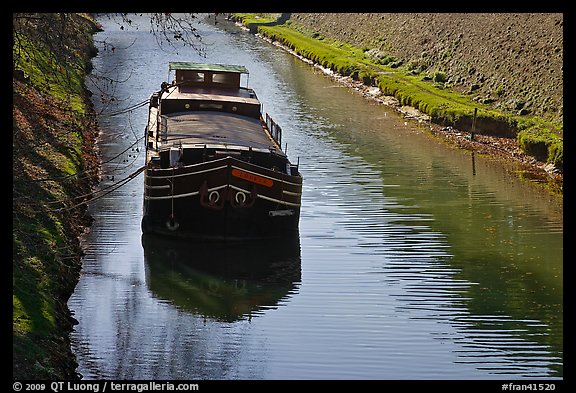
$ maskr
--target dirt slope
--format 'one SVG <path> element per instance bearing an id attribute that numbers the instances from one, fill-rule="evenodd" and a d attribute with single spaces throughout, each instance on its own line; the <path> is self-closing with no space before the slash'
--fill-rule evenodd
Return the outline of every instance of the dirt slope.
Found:
<path id="1" fill-rule="evenodd" d="M 480 100 L 491 99 L 495 107 L 513 111 L 533 114 L 562 122 L 563 106 L 563 14 L 555 13 L 372 13 L 293 13 L 290 17 L 292 23 L 317 32 L 324 36 L 346 42 L 359 47 L 395 57 L 403 62 L 401 67 L 420 67 L 431 73 L 438 71 L 445 72 L 454 89 L 465 92 Z"/>

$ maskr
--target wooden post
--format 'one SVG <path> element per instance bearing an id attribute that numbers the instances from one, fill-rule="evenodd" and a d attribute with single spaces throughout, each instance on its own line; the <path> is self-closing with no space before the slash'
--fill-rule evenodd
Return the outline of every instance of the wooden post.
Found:
<path id="1" fill-rule="evenodd" d="M 477 108 L 474 108 L 474 113 L 472 127 L 471 136 L 471 140 L 474 140 L 475 128 L 477 113 Z"/>

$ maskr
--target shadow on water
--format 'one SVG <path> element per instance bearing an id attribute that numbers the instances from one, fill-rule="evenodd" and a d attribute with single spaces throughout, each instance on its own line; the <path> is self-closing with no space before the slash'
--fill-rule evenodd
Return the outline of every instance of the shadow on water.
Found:
<path id="1" fill-rule="evenodd" d="M 250 318 L 260 311 L 277 307 L 279 301 L 296 292 L 301 279 L 300 241 L 299 236 L 263 242 L 257 241 L 241 242 L 200 242 L 149 235 L 142 235 L 142 243 L 146 268 L 146 283 L 154 295 L 161 299 L 168 301 L 179 308 L 217 321 L 230 322 Z"/>

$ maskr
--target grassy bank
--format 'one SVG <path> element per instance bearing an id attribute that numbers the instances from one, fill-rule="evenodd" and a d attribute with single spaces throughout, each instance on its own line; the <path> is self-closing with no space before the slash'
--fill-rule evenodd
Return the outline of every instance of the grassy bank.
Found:
<path id="1" fill-rule="evenodd" d="M 83 201 L 97 178 L 97 158 L 95 152 L 96 127 L 91 119 L 89 99 L 85 96 L 84 77 L 90 70 L 90 55 L 94 53 L 92 42 L 94 23 L 85 16 L 74 14 L 13 14 L 14 27 L 13 64 L 13 286 L 13 379 L 75 379 L 75 359 L 70 349 L 69 336 L 74 323 L 67 306 L 67 300 L 72 293 L 79 277 L 81 252 L 78 237 L 90 221 L 85 205 L 76 205 Z M 54 38 L 45 42 L 45 30 L 50 30 Z"/>
<path id="2" fill-rule="evenodd" d="M 475 101 L 471 91 L 467 94 L 459 93 L 451 89 L 445 74 L 438 72 L 430 74 L 416 63 L 404 64 L 402 60 L 382 53 L 376 53 L 365 48 L 359 48 L 327 38 L 313 31 L 307 31 L 294 25 L 288 20 L 281 23 L 277 22 L 278 14 L 234 14 L 235 18 L 251 30 L 260 34 L 289 48 L 299 55 L 335 72 L 363 82 L 367 86 L 378 86 L 383 93 L 397 98 L 401 105 L 411 106 L 430 116 L 432 122 L 465 131 L 471 131 L 473 122 L 476 133 L 517 138 L 520 147 L 527 153 L 542 161 L 546 161 L 563 170 L 563 124 L 554 124 L 539 117 L 515 113 L 508 113 L 492 108 L 489 101 Z"/>

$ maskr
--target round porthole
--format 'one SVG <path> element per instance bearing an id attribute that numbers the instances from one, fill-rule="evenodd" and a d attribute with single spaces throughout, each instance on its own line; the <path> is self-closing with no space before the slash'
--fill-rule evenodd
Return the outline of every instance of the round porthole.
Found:
<path id="1" fill-rule="evenodd" d="M 190 109 L 190 105 L 191 104 L 187 103 L 183 106 L 185 106 L 185 109 Z"/>

